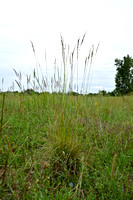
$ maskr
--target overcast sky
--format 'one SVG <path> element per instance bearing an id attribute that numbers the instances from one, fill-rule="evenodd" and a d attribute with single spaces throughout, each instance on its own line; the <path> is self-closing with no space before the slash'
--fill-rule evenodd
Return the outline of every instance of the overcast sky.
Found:
<path id="1" fill-rule="evenodd" d="M 93 59 L 93 63 L 91 69 L 91 73 L 90 80 L 91 78 L 90 92 L 96 92 L 103 89 L 107 91 L 112 91 L 115 87 L 115 80 L 116 68 L 114 64 L 115 57 L 121 59 L 128 54 L 132 57 L 133 49 L 133 28 L 132 24 L 133 16 L 133 0 L 56 0 L 0 0 L 0 89 L 2 89 L 2 79 L 4 76 L 4 82 L 3 86 L 4 90 L 7 90 L 15 79 L 15 75 L 13 71 L 13 67 L 17 71 L 21 71 L 24 77 L 27 74 L 31 74 L 36 65 L 35 58 L 31 46 L 30 40 L 34 43 L 36 54 L 40 64 L 43 69 L 46 67 L 45 54 L 47 55 L 47 69 L 50 76 L 54 74 L 54 60 L 57 59 L 58 66 L 60 67 L 61 63 L 61 50 L 60 33 L 63 37 L 65 43 L 70 45 L 72 51 L 80 36 L 81 40 L 85 32 L 86 35 L 79 59 L 79 79 L 79 83 L 82 78 L 82 72 L 84 68 L 84 61 L 86 56 L 88 56 L 91 47 L 93 44 L 96 50 L 98 43 L 100 44 L 97 54 Z"/>

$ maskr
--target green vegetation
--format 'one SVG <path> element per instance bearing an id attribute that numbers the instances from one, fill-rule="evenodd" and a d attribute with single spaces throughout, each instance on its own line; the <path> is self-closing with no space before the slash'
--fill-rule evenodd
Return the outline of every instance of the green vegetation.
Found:
<path id="1" fill-rule="evenodd" d="M 123 57 L 123 60 L 117 59 L 115 59 L 115 64 L 117 67 L 117 72 L 115 80 L 116 84 L 116 89 L 117 93 L 123 95 L 128 93 L 133 92 L 133 60 L 128 54 L 127 57 Z"/>
<path id="2" fill-rule="evenodd" d="M 10 93 L 5 96 L 4 110 L 3 114 L 0 159 L 0 199 L 81 199 L 132 199 L 132 191 L 133 165 L 132 161 L 133 155 L 133 134 L 133 96 L 128 96 L 123 99 L 122 97 L 101 97 L 103 96 L 90 97 L 83 95 L 74 96 L 70 95 L 44 93 L 39 95 L 37 94 L 30 94 Z M 2 105 L 4 95 L 0 94 L 0 105 Z"/>
<path id="3" fill-rule="evenodd" d="M 85 59 L 85 65 L 80 94 L 78 84 L 78 68 L 79 50 L 84 40 L 85 34 L 82 40 L 78 40 L 77 45 L 72 52 L 65 52 L 66 47 L 61 36 L 63 67 L 63 81 L 57 68 L 55 65 L 55 73 L 49 85 L 47 78 L 42 75 L 42 80 L 37 70 L 33 72 L 33 77 L 27 75 L 27 89 L 25 90 L 21 82 L 22 78 L 21 72 L 14 71 L 17 77 L 16 83 L 19 88 L 19 92 L 12 92 L 0 93 L 0 200 L 7 200 L 22 199 L 35 200 L 37 199 L 42 200 L 75 200 L 95 200 L 99 199 L 104 200 L 129 200 L 133 198 L 132 188 L 133 173 L 133 96 L 115 97 L 116 92 L 108 93 L 105 91 L 99 91 L 99 94 L 87 94 L 87 88 L 89 83 L 90 71 L 87 66 L 91 67 L 92 60 L 94 53 L 94 47 L 90 50 L 89 54 Z M 77 81 L 76 92 L 73 90 L 74 56 L 75 48 L 76 50 L 76 65 Z M 70 66 L 70 79 L 68 79 L 67 67 Z M 35 49 L 33 43 L 31 42 L 33 51 L 36 58 Z M 14 90 L 14 83 L 11 89 Z"/>

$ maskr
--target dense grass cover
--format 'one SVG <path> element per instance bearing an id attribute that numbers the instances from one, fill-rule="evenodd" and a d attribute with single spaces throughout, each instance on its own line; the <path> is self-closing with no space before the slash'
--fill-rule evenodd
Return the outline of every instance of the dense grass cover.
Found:
<path id="1" fill-rule="evenodd" d="M 0 112 L 1 126 L 0 133 L 1 137 L 0 146 L 0 200 L 11 199 L 48 199 L 64 199 L 62 200 L 71 199 L 110 199 L 115 200 L 132 199 L 133 163 L 133 96 L 119 97 L 102 97 L 104 96 L 91 97 L 80 95 L 76 96 L 61 94 L 51 94 L 47 93 L 39 94 L 19 94 L 12 93 L 5 95 L 5 99 L 3 103 L 3 94 L 0 95 Z"/>

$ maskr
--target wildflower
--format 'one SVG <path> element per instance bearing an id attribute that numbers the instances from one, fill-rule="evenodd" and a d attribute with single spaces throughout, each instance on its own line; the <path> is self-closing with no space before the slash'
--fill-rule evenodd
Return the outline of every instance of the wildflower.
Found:
<path id="1" fill-rule="evenodd" d="M 98 103 L 96 101 L 95 106 L 98 106 Z"/>
<path id="2" fill-rule="evenodd" d="M 37 179 L 36 181 L 38 184 L 39 180 L 39 179 Z"/>
<path id="3" fill-rule="evenodd" d="M 73 183 L 71 183 L 73 182 L 69 183 L 69 186 L 73 187 Z"/>
<path id="4" fill-rule="evenodd" d="M 31 187 L 29 185 L 28 189 L 29 191 Z"/>
<path id="5" fill-rule="evenodd" d="M 35 193 L 37 189 L 35 187 L 34 189 Z"/>

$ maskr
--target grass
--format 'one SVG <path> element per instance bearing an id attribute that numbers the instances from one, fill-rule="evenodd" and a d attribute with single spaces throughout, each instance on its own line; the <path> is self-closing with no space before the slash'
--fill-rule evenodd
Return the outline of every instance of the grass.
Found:
<path id="1" fill-rule="evenodd" d="M 133 176 L 132 171 L 133 165 L 132 161 L 133 151 L 132 144 L 133 140 L 132 136 L 133 130 L 133 120 L 132 116 L 133 112 L 133 97 L 129 96 L 124 98 L 118 97 L 94 97 L 80 96 L 76 97 L 71 95 L 49 94 L 43 94 L 38 95 L 36 94 L 31 95 L 19 94 L 7 94 L 5 97 L 5 102 L 3 118 L 3 124 L 9 123 L 2 129 L 0 164 L 0 179 L 1 183 L 0 198 L 3 199 L 89 199 L 132 199 L 132 180 Z M 2 105 L 3 98 L 1 94 L 0 99 Z"/>
<path id="2" fill-rule="evenodd" d="M 133 195 L 133 184 L 132 186 L 133 177 L 133 96 L 117 97 L 104 97 L 98 94 L 96 97 L 84 95 L 80 95 L 76 96 L 72 95 L 73 87 L 73 65 L 74 51 L 70 55 L 71 59 L 70 68 L 70 85 L 66 83 L 67 77 L 66 68 L 67 70 L 65 48 L 62 38 L 62 49 L 64 73 L 63 87 L 59 84 L 58 93 L 49 93 L 47 92 L 26 94 L 28 93 L 6 93 L 4 97 L 0 92 L 0 111 L 1 117 L 0 132 L 1 138 L 0 145 L 0 200 L 10 199 L 45 199 L 49 200 L 54 199 L 61 200 L 59 199 L 67 200 L 80 199 L 93 200 L 97 199 L 124 200 L 132 199 Z M 40 80 L 34 71 L 33 87 L 38 83 L 42 90 L 44 85 L 40 85 Z M 21 79 L 22 79 L 21 73 L 15 72 L 18 79 L 16 82 L 22 91 Z M 90 69 L 88 74 L 86 69 L 89 59 L 89 55 L 85 62 L 84 77 L 89 77 Z M 83 44 L 84 36 L 82 40 L 77 42 L 77 56 L 79 60 L 79 44 Z M 86 90 L 85 86 L 88 82 L 83 79 L 81 90 Z M 68 96 L 65 92 L 68 85 L 71 93 Z M 93 53 L 90 53 L 90 62 L 92 62 Z M 55 84 L 61 79 L 58 76 L 58 80 L 54 79 Z M 31 83 L 27 75 L 28 85 Z M 32 46 L 35 55 L 35 49 L 32 42 Z M 79 68 L 77 63 L 77 77 Z M 77 92 L 80 90 L 77 85 Z M 46 80 L 42 80 L 46 83 Z"/>

